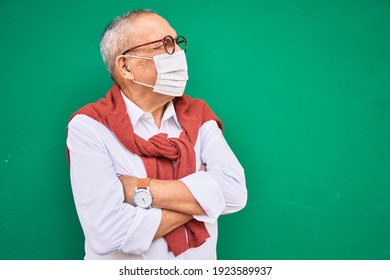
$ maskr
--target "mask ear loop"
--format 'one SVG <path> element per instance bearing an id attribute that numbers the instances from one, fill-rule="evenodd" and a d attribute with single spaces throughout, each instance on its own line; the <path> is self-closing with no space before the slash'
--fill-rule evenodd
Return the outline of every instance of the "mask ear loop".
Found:
<path id="1" fill-rule="evenodd" d="M 154 60 L 153 58 L 147 57 L 138 56 L 130 55 L 126 55 L 127 57 L 132 58 L 145 59 L 150 60 Z M 153 86 L 139 82 L 137 81 L 133 80 L 131 81 L 137 84 L 151 88 L 154 88 L 154 86 Z"/>
<path id="2" fill-rule="evenodd" d="M 137 58 L 142 59 L 153 60 L 153 58 L 147 57 L 138 56 L 130 55 L 126 55 L 127 57 L 132 58 Z"/>
<path id="3" fill-rule="evenodd" d="M 147 84 L 146 84 L 133 80 L 131 81 L 137 84 L 151 88 L 153 88 L 155 87 Z"/>

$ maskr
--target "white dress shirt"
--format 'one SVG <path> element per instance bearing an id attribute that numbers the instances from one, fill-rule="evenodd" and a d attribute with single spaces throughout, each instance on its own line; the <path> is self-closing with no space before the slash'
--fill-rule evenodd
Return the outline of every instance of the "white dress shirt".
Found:
<path id="1" fill-rule="evenodd" d="M 207 214 L 193 217 L 197 220 L 204 221 L 210 236 L 203 245 L 188 250 L 176 257 L 168 249 L 166 241 L 162 238 L 152 241 L 161 220 L 161 208 L 144 209 L 125 203 L 123 189 L 117 175 L 130 175 L 142 178 L 148 177 L 141 157 L 128 151 L 110 130 L 102 124 L 85 115 L 77 115 L 69 122 L 67 144 L 70 154 L 70 168 L 72 188 L 77 211 L 85 237 L 85 259 L 216 259 L 217 221 L 219 215 L 237 212 L 245 206 L 247 198 L 244 170 L 225 140 L 221 131 L 215 121 L 208 121 L 201 126 L 195 147 L 197 171 L 204 162 L 208 171 L 198 171 L 181 179 Z M 135 133 L 146 140 L 158 133 L 167 133 L 169 137 L 178 137 L 182 130 L 172 102 L 169 103 L 163 115 L 161 127 L 157 127 L 150 113 L 145 112 L 123 95 Z"/>

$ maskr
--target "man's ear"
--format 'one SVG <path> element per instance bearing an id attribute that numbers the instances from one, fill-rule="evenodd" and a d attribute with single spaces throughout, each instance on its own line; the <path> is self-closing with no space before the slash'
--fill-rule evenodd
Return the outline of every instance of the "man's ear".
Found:
<path id="1" fill-rule="evenodd" d="M 122 55 L 120 55 L 116 57 L 114 66 L 117 74 L 121 76 L 123 78 L 127 80 L 134 80 L 134 76 L 131 69 L 130 68 L 129 61 L 126 56 Z"/>

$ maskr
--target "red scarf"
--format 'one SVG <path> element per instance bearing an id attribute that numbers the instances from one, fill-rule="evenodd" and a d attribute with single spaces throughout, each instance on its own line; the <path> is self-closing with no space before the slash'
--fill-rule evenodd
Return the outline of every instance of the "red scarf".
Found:
<path id="1" fill-rule="evenodd" d="M 121 143 L 132 153 L 140 156 L 144 163 L 148 178 L 167 180 L 176 180 L 196 172 L 196 157 L 194 148 L 198 135 L 199 130 L 202 124 L 210 120 L 215 120 L 221 129 L 223 129 L 222 123 L 216 116 L 205 102 L 199 99 L 194 99 L 186 95 L 173 100 L 175 109 L 179 122 L 182 127 L 182 131 L 179 138 L 168 138 L 166 133 L 162 133 L 155 135 L 147 141 L 135 134 L 119 87 L 115 82 L 113 86 L 107 93 L 106 98 L 101 99 L 95 103 L 88 104 L 80 109 L 71 116 L 70 121 L 76 114 L 81 114 L 86 115 L 95 120 L 100 122 L 113 132 Z M 169 250 L 173 252 L 175 256 L 179 255 L 188 249 L 202 245 L 210 236 L 203 222 L 193 219 L 182 226 L 167 234 L 164 238 L 168 245 Z M 174 166 L 171 161 L 177 161 Z"/>

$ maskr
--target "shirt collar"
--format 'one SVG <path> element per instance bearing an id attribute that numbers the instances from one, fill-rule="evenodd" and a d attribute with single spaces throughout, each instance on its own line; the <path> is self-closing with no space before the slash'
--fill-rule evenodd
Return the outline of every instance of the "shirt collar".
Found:
<path id="1" fill-rule="evenodd" d="M 131 120 L 133 127 L 137 124 L 139 120 L 144 114 L 149 114 L 145 112 L 133 102 L 123 94 L 122 90 L 121 93 L 126 105 L 127 112 Z M 162 118 L 162 122 L 169 120 L 172 117 L 179 129 L 181 129 L 181 126 L 178 120 L 176 112 L 172 101 L 170 101 L 167 105 Z"/>
<path id="2" fill-rule="evenodd" d="M 145 112 L 139 107 L 124 95 L 122 91 L 121 92 L 121 93 L 126 105 L 127 112 L 129 116 L 133 126 L 134 127 L 137 123 L 141 117 Z"/>
<path id="3" fill-rule="evenodd" d="M 170 101 L 167 105 L 167 106 L 165 110 L 162 118 L 162 122 L 166 121 L 172 117 L 179 129 L 181 129 L 181 126 L 178 120 L 176 112 L 172 101 Z"/>

